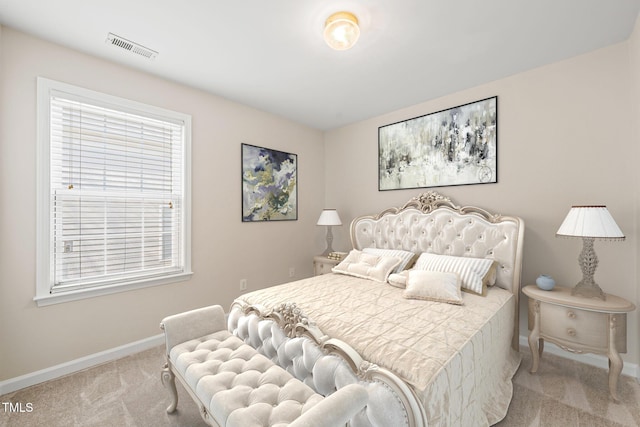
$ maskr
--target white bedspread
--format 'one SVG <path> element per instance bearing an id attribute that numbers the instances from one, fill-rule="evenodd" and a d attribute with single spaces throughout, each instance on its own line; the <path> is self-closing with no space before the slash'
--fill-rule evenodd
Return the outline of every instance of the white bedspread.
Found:
<path id="1" fill-rule="evenodd" d="M 383 283 L 336 274 L 327 274 L 245 294 L 238 299 L 253 305 L 272 307 L 284 302 L 294 302 L 325 334 L 348 343 L 366 360 L 393 371 L 413 387 L 425 405 L 429 426 L 448 425 L 481 426 L 497 422 L 505 415 L 512 395 L 511 379 L 519 364 L 519 355 L 510 348 L 514 317 L 514 299 L 510 292 L 492 287 L 485 297 L 463 293 L 464 306 L 403 298 L 402 290 Z"/>

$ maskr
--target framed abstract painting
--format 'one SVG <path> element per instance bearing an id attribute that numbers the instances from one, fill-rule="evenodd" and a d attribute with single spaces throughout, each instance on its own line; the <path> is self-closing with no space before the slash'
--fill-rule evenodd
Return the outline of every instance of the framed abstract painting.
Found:
<path id="1" fill-rule="evenodd" d="M 242 222 L 249 222 L 297 220 L 297 155 L 267 148 L 242 143 Z"/>
<path id="2" fill-rule="evenodd" d="M 380 127 L 378 131 L 379 191 L 390 190 L 489 183 L 497 183 L 497 96 Z"/>

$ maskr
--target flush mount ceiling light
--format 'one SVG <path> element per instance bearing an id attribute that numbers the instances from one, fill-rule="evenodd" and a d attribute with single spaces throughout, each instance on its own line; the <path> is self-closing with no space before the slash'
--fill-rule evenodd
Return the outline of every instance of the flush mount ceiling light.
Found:
<path id="1" fill-rule="evenodd" d="M 358 24 L 358 20 L 355 15 L 349 12 L 337 12 L 328 17 L 325 22 L 324 33 L 324 38 L 327 44 L 332 48 L 336 50 L 345 50 L 349 49 L 355 44 L 359 37 L 360 31 Z"/>

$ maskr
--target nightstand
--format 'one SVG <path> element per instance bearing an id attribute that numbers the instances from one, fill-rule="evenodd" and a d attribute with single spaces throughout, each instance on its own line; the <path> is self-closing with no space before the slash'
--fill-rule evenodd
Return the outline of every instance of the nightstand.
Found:
<path id="1" fill-rule="evenodd" d="M 552 342 L 567 351 L 575 353 L 592 353 L 608 355 L 609 361 L 609 389 L 614 400 L 618 402 L 617 391 L 617 381 L 624 365 L 619 353 L 627 353 L 626 331 L 627 313 L 636 309 L 632 303 L 622 298 L 607 293 L 606 300 L 571 295 L 572 288 L 556 286 L 552 291 L 541 290 L 533 284 L 523 288 L 524 294 L 528 296 L 528 323 L 530 332 L 528 340 L 532 355 L 531 373 L 535 373 L 538 368 L 539 359 L 542 354 L 545 340 Z"/>
<path id="2" fill-rule="evenodd" d="M 340 260 L 330 259 L 325 256 L 319 255 L 314 257 L 313 261 L 314 269 L 314 275 L 318 276 L 324 274 L 331 273 L 331 269 L 335 266 L 340 263 Z"/>

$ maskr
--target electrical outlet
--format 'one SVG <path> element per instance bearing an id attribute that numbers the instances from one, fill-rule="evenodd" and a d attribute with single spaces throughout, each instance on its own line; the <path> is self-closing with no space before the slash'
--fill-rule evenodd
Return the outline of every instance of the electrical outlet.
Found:
<path id="1" fill-rule="evenodd" d="M 247 279 L 241 279 L 240 282 L 240 290 L 242 291 L 247 290 Z"/>
<path id="2" fill-rule="evenodd" d="M 295 269 L 294 267 L 290 267 L 289 270 L 289 277 L 291 278 L 295 276 Z"/>

